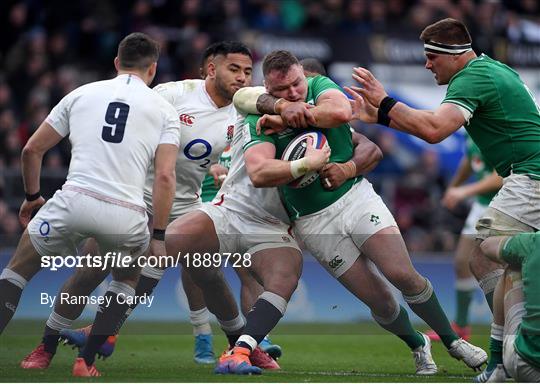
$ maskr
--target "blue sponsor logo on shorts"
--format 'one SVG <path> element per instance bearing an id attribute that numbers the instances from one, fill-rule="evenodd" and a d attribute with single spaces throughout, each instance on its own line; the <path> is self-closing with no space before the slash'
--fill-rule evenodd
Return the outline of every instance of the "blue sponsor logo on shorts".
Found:
<path id="1" fill-rule="evenodd" d="M 49 236 L 48 236 L 50 232 L 50 225 L 47 221 L 43 221 L 40 226 L 39 229 L 40 234 L 44 237 L 46 242 L 49 240 Z"/>

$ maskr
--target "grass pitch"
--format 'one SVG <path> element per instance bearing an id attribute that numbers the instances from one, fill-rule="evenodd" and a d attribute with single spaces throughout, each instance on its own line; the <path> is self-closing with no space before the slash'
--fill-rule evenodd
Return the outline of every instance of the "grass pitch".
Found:
<path id="1" fill-rule="evenodd" d="M 440 343 L 433 344 L 433 356 L 439 368 L 439 374 L 426 378 L 414 375 L 414 364 L 411 353 L 403 342 L 370 323 L 348 324 L 280 324 L 272 335 L 273 341 L 282 346 L 284 354 L 279 361 L 282 371 L 266 371 L 260 376 L 214 375 L 212 366 L 196 365 L 192 359 L 193 339 L 190 325 L 183 323 L 159 323 L 127 322 L 118 341 L 116 349 L 112 357 L 104 361 L 98 360 L 96 365 L 103 375 L 99 378 L 77 379 L 71 378 L 71 369 L 76 353 L 69 347 L 60 346 L 51 366 L 46 371 L 26 370 L 19 368 L 19 362 L 39 343 L 44 322 L 14 320 L 0 338 L 0 382 L 202 382 L 470 382 L 475 373 L 463 364 L 451 358 Z M 486 349 L 488 340 L 488 327 L 473 327 L 475 333 L 471 342 Z M 219 356 L 226 343 L 217 326 L 213 326 L 215 335 L 214 344 L 215 353 Z"/>

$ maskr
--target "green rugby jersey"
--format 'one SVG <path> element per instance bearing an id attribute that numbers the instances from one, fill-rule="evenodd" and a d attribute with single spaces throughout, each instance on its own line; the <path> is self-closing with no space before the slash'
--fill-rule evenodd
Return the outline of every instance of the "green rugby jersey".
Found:
<path id="1" fill-rule="evenodd" d="M 535 233 L 525 233 L 514 236 L 504 244 L 501 253 L 502 259 L 512 265 L 520 265 L 522 270 L 523 290 L 525 301 L 526 314 L 523 316 L 514 345 L 517 352 L 524 360 L 535 367 L 540 368 L 540 279 L 537 277 L 540 270 L 540 232 Z"/>
<path id="2" fill-rule="evenodd" d="M 220 188 L 215 186 L 213 175 L 207 175 L 203 181 L 201 187 L 201 196 L 202 202 L 208 202 L 213 200 Z M 223 166 L 229 169 L 231 164 L 231 159 L 230 146 L 227 146 L 224 151 L 220 156 L 218 163 Z"/>
<path id="3" fill-rule="evenodd" d="M 481 150 L 485 160 L 496 169 L 498 174 L 505 178 L 512 172 L 518 174 L 526 174 L 535 179 L 540 179 L 540 111 L 531 92 L 522 81 L 517 73 L 509 67 L 482 54 L 478 57 L 468 62 L 463 69 L 454 75 L 449 83 L 446 96 L 442 103 L 453 103 L 462 107 L 469 111 L 473 115 L 464 127 Z"/>
<path id="4" fill-rule="evenodd" d="M 283 202 L 292 221 L 302 216 L 317 212 L 331 205 L 349 191 L 353 185 L 362 179 L 362 176 L 345 181 L 338 189 L 331 191 L 324 189 L 319 178 L 309 185 L 303 188 L 291 188 L 286 185 L 279 187 Z M 292 139 L 304 131 L 299 130 L 287 129 L 277 134 L 268 135 L 256 133 L 256 124 L 260 115 L 248 115 L 245 120 L 246 127 L 249 132 L 244 143 L 244 150 L 257 143 L 266 142 L 274 143 L 276 150 L 276 158 L 281 158 L 283 152 Z M 308 130 L 318 130 L 324 133 L 331 148 L 330 162 L 342 163 L 351 159 L 354 150 L 350 125 L 344 124 L 335 128 L 325 129 L 313 128 Z M 340 89 L 338 85 L 328 78 L 320 75 L 308 78 L 308 92 L 305 101 L 310 104 L 315 104 L 318 97 L 328 89 Z"/>
<path id="5" fill-rule="evenodd" d="M 485 162 L 483 157 L 479 149 L 472 139 L 467 134 L 466 145 L 466 155 L 476 180 L 481 180 L 486 177 L 491 175 L 493 172 L 493 168 Z M 492 199 L 497 193 L 497 191 L 493 191 L 477 195 L 476 199 L 479 203 L 483 205 L 488 206 Z"/>

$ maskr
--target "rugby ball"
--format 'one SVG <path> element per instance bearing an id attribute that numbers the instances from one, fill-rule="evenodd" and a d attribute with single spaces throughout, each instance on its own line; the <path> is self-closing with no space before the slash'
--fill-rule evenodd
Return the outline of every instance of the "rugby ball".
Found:
<path id="1" fill-rule="evenodd" d="M 310 137 L 313 139 L 313 146 L 317 149 L 322 149 L 329 146 L 325 135 L 320 132 L 314 131 L 308 131 L 297 136 L 288 144 L 283 153 L 281 159 L 287 161 L 294 161 L 303 158 L 305 154 L 307 146 L 307 138 Z M 309 185 L 318 179 L 319 175 L 316 171 L 311 171 L 289 183 L 288 186 L 292 188 L 303 188 Z"/>

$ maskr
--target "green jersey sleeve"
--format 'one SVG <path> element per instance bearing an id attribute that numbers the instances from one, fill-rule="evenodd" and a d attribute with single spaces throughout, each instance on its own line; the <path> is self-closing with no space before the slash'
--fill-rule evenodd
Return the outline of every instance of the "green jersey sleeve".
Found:
<path id="1" fill-rule="evenodd" d="M 478 108 L 486 104 L 486 100 L 492 100 L 498 96 L 493 92 L 497 91 L 491 82 L 489 77 L 485 76 L 474 71 L 460 71 L 451 79 L 444 99 L 441 103 L 452 103 L 461 106 L 473 114 L 476 110 Z"/>
<path id="2" fill-rule="evenodd" d="M 243 149 L 244 151 L 256 144 L 264 142 L 269 142 L 275 144 L 273 138 L 263 133 L 258 134 L 256 130 L 257 122 L 261 116 L 259 115 L 250 114 L 245 117 L 244 123 L 242 127 L 243 143 Z"/>
<path id="3" fill-rule="evenodd" d="M 308 78 L 308 93 L 306 102 L 310 104 L 316 104 L 317 100 L 322 94 L 328 90 L 332 89 L 336 89 L 341 91 L 341 88 L 334 82 L 330 78 L 320 75 L 319 76 Z"/>
<path id="4" fill-rule="evenodd" d="M 527 256 L 536 253 L 539 248 L 540 250 L 540 233 L 522 233 L 508 239 L 501 247 L 501 256 L 503 260 L 512 265 L 521 265 Z"/>

